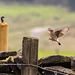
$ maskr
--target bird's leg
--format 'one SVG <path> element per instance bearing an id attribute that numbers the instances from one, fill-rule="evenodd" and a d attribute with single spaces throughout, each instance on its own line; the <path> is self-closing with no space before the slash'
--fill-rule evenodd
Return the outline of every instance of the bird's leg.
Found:
<path id="1" fill-rule="evenodd" d="M 55 41 L 51 38 L 48 39 L 53 41 Z"/>
<path id="2" fill-rule="evenodd" d="M 49 38 L 49 40 L 56 41 L 55 39 L 51 38 Z"/>
<path id="3" fill-rule="evenodd" d="M 52 40 L 50 37 L 49 40 Z"/>

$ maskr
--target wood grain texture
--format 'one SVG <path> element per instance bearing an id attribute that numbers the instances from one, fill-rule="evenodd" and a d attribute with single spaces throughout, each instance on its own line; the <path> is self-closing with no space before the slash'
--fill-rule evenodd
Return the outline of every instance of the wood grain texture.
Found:
<path id="1" fill-rule="evenodd" d="M 32 64 L 37 65 L 38 63 L 37 64 L 38 60 L 38 39 L 36 38 L 24 37 L 23 39 L 22 48 L 23 52 L 22 50 L 22 57 L 23 55 L 22 59 L 24 64 Z M 27 66 L 23 66 L 22 68 L 21 75 L 37 75 L 37 68 L 35 67 Z"/>

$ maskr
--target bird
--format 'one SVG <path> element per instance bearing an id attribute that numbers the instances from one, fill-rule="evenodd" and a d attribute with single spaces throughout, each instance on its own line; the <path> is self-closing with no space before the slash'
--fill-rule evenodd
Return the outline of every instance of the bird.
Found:
<path id="1" fill-rule="evenodd" d="M 4 22 L 4 16 L 1 16 L 1 22 Z"/>
<path id="2" fill-rule="evenodd" d="M 49 28 L 48 27 L 48 32 L 50 35 L 49 41 L 50 40 L 54 41 L 58 43 L 58 45 L 62 45 L 61 44 L 58 39 L 63 36 L 69 31 L 69 27 L 64 27 L 64 28 L 54 31 L 53 29 Z"/>

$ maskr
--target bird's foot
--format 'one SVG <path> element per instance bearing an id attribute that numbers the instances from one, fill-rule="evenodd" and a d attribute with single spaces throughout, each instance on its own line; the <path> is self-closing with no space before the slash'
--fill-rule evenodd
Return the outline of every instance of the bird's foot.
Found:
<path id="1" fill-rule="evenodd" d="M 49 38 L 49 40 L 55 41 L 57 41 L 51 38 Z"/>
<path id="2" fill-rule="evenodd" d="M 52 40 L 50 37 L 49 40 Z"/>

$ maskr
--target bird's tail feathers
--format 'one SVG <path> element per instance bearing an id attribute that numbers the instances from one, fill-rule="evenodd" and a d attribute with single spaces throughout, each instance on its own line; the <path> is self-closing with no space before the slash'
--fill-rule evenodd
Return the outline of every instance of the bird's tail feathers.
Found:
<path id="1" fill-rule="evenodd" d="M 60 41 L 59 43 L 58 41 L 58 45 L 61 45 Z"/>
<path id="2" fill-rule="evenodd" d="M 58 45 L 62 45 L 61 44 L 57 38 L 57 41 Z"/>

